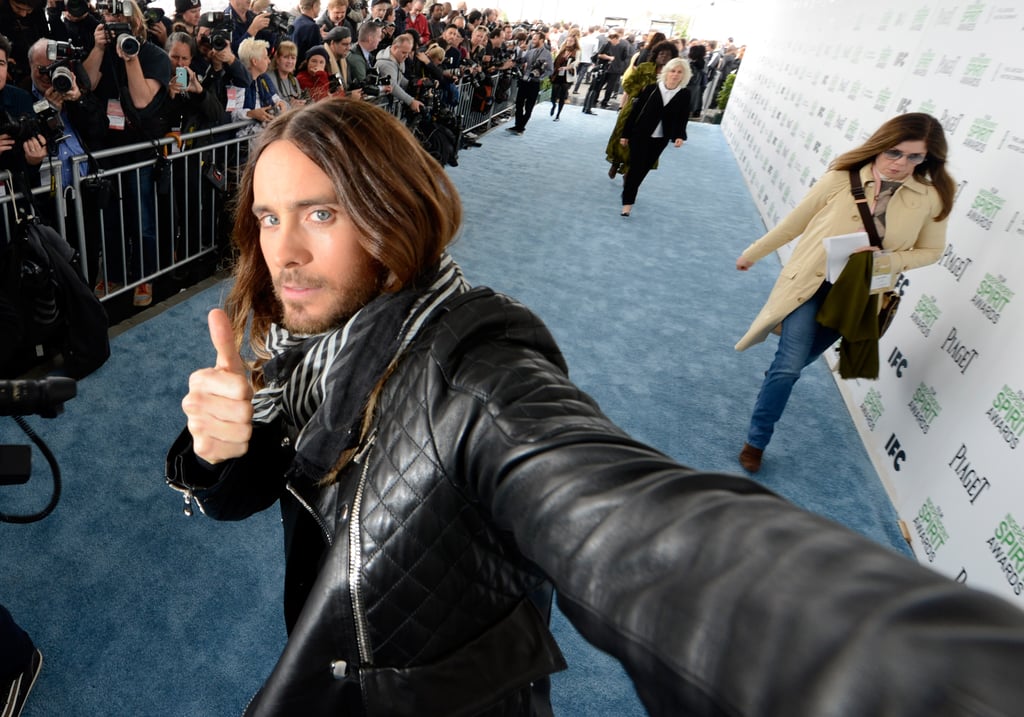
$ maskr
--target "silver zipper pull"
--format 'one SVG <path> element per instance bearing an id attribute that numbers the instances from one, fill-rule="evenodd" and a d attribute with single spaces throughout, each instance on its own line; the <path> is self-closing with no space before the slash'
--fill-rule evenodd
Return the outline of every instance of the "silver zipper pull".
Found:
<path id="1" fill-rule="evenodd" d="M 358 450 L 353 459 L 353 463 L 360 464 L 365 456 L 373 445 L 376 438 L 376 428 L 368 437 L 362 446 Z"/>
<path id="2" fill-rule="evenodd" d="M 189 517 L 193 516 L 192 497 L 191 491 L 187 491 L 183 493 L 184 506 L 183 507 L 183 512 L 185 516 Z"/>

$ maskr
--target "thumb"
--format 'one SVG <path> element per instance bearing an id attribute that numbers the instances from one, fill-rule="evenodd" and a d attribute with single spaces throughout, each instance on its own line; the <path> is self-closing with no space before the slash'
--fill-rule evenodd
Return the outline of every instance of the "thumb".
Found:
<path id="1" fill-rule="evenodd" d="M 226 313 L 220 309 L 212 309 L 208 316 L 208 323 L 211 341 L 217 353 L 215 368 L 244 375 L 247 371 L 235 343 L 230 321 Z"/>

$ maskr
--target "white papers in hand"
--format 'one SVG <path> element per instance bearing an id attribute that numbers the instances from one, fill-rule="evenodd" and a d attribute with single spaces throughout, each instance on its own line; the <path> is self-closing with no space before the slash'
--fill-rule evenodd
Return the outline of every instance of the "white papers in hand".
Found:
<path id="1" fill-rule="evenodd" d="M 866 232 L 857 232 L 848 234 L 834 236 L 823 239 L 826 255 L 826 280 L 831 283 L 835 283 L 846 264 L 850 256 L 856 249 L 870 245 L 870 241 Z"/>

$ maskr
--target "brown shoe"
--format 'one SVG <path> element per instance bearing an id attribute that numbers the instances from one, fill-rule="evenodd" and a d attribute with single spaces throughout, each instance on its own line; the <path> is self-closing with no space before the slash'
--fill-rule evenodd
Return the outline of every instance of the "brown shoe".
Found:
<path id="1" fill-rule="evenodd" d="M 609 168 L 608 175 L 610 179 L 615 179 L 618 171 L 618 165 L 613 163 Z"/>
<path id="2" fill-rule="evenodd" d="M 751 473 L 757 473 L 761 466 L 763 453 L 763 449 L 759 449 L 752 446 L 745 442 L 744 445 L 738 456 L 738 460 L 741 466 L 747 471 Z"/>

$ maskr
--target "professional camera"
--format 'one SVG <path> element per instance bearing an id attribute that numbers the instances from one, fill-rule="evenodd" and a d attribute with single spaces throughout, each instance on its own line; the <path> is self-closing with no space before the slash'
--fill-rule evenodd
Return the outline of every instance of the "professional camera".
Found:
<path id="1" fill-rule="evenodd" d="M 536 59 L 531 65 L 527 73 L 533 78 L 540 78 L 544 72 L 546 64 L 544 59 Z"/>
<path id="2" fill-rule="evenodd" d="M 270 4 L 265 11 L 269 19 L 267 29 L 272 32 L 282 36 L 290 34 L 290 27 L 292 23 L 292 18 L 287 13 L 275 10 L 274 5 Z"/>
<path id="3" fill-rule="evenodd" d="M 97 12 L 101 14 L 121 15 L 127 17 L 132 15 L 133 9 L 130 3 L 126 0 L 97 0 L 96 5 Z"/>
<path id="4" fill-rule="evenodd" d="M 47 42 L 46 53 L 47 60 L 56 61 L 63 61 L 82 60 L 88 57 L 89 51 L 80 47 L 75 47 L 71 42 L 57 41 L 51 40 Z"/>
<path id="5" fill-rule="evenodd" d="M 64 403 L 77 395 L 76 383 L 72 378 L 52 377 L 38 380 L 0 380 L 0 416 L 16 416 L 37 415 L 48 418 L 56 417 L 62 410 Z"/>
<path id="6" fill-rule="evenodd" d="M 199 23 L 200 27 L 209 28 L 211 32 L 200 35 L 198 39 L 199 45 L 219 52 L 230 45 L 233 28 L 230 20 L 226 18 L 222 12 L 211 12 L 201 14 Z"/>
<path id="7" fill-rule="evenodd" d="M 370 18 L 367 22 L 377 27 L 382 28 L 394 28 L 396 23 L 380 18 Z"/>
<path id="8" fill-rule="evenodd" d="M 486 73 L 474 66 L 463 66 L 460 71 L 460 79 L 468 81 L 475 89 L 488 83 L 489 78 Z"/>
<path id="9" fill-rule="evenodd" d="M 0 135 L 7 135 L 18 144 L 40 135 L 45 138 L 48 150 L 52 150 L 65 138 L 64 127 L 59 114 L 45 99 L 33 103 L 34 114 L 15 118 L 5 112 L 0 112 Z"/>
<path id="10" fill-rule="evenodd" d="M 376 97 L 380 95 L 385 87 L 390 87 L 391 83 L 390 77 L 386 75 L 381 75 L 377 69 L 369 69 L 364 81 L 351 83 L 350 90 L 361 90 L 366 97 Z"/>

